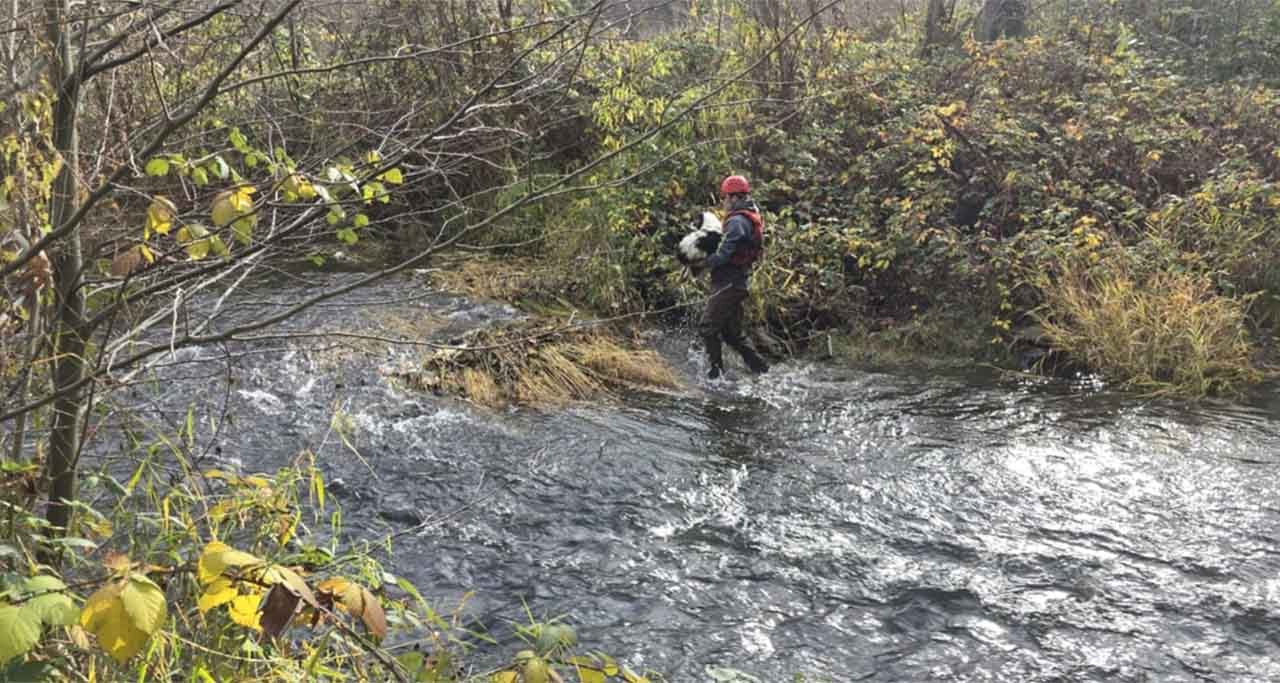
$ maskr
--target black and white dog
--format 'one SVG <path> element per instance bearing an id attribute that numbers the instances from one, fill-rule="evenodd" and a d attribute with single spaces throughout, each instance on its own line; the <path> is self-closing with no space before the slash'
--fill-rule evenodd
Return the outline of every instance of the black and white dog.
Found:
<path id="1" fill-rule="evenodd" d="M 701 267 L 707 257 L 716 252 L 723 236 L 722 224 L 715 214 L 709 211 L 704 211 L 699 221 L 694 223 L 694 229 L 683 237 L 678 245 L 676 257 L 682 264 L 695 270 Z"/>

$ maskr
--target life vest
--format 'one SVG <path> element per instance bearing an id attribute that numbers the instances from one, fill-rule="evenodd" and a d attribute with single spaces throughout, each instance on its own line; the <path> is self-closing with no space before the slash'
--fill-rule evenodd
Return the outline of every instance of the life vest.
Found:
<path id="1" fill-rule="evenodd" d="M 752 225 L 751 244 L 739 243 L 730 258 L 730 263 L 736 266 L 747 268 L 752 266 L 763 254 L 764 248 L 764 227 L 762 218 L 758 212 L 744 209 L 739 209 L 729 213 L 726 218 L 726 222 L 735 215 L 741 215 L 747 217 Z"/>

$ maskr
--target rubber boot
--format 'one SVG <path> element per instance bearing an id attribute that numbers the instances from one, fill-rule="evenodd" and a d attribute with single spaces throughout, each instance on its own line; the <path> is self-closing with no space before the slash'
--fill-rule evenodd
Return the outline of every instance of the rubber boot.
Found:
<path id="1" fill-rule="evenodd" d="M 734 349 L 740 354 L 751 373 L 756 374 L 762 374 L 768 372 L 769 366 L 767 362 L 750 346 L 745 343 L 734 345 Z"/>
<path id="2" fill-rule="evenodd" d="M 722 345 L 718 336 L 714 337 L 709 336 L 704 338 L 709 364 L 708 379 L 717 379 L 723 374 L 723 364 Z"/>
<path id="3" fill-rule="evenodd" d="M 747 349 L 743 356 L 744 361 L 752 374 L 763 374 L 768 372 L 770 368 L 767 362 L 753 350 Z"/>

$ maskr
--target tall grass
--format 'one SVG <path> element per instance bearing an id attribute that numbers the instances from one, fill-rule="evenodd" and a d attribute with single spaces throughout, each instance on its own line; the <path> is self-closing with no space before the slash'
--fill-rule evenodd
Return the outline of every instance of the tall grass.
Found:
<path id="1" fill-rule="evenodd" d="M 1081 258 L 1069 258 L 1059 262 L 1055 273 L 1040 275 L 1035 281 L 1045 300 L 1037 315 L 1051 344 L 1124 386 L 1153 393 L 1199 397 L 1210 394 L 1235 394 L 1261 377 L 1252 360 L 1253 353 L 1246 323 L 1246 303 L 1243 298 L 1219 293 L 1208 275 L 1165 268 L 1141 273 L 1128 255 L 1118 252 L 1093 263 Z"/>

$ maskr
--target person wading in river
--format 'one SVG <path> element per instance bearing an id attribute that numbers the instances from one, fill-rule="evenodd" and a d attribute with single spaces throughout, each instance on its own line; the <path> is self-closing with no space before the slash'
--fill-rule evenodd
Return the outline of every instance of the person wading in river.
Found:
<path id="1" fill-rule="evenodd" d="M 750 196 L 750 185 L 744 176 L 732 175 L 722 181 L 720 191 L 724 209 L 728 215 L 723 227 L 723 237 L 716 252 L 706 258 L 706 265 L 710 270 L 711 292 L 699 324 L 699 331 L 706 346 L 710 366 L 708 378 L 716 379 L 723 373 L 722 340 L 738 352 L 752 373 L 758 374 L 767 372 L 769 366 L 744 338 L 742 326 L 744 304 L 749 294 L 749 278 L 752 267 L 763 253 L 763 224 L 758 207 Z"/>

